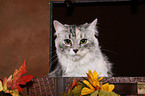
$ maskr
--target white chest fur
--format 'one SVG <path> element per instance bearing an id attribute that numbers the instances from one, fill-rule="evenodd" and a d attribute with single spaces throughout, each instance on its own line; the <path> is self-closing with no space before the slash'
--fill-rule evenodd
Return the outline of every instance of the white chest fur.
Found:
<path id="1" fill-rule="evenodd" d="M 107 72 L 108 72 L 107 65 L 107 64 L 102 54 L 99 51 L 99 54 L 95 55 L 92 54 L 94 53 L 89 53 L 84 56 L 85 57 L 78 61 L 73 61 L 67 58 L 66 56 L 61 54 L 62 53 L 58 53 L 58 55 L 59 61 L 62 67 L 63 73 L 64 71 L 63 77 L 87 77 L 86 73 L 87 73 L 89 69 L 90 69 L 93 73 L 95 69 L 99 75 L 100 72 L 102 74 L 99 76 L 108 77 Z"/>

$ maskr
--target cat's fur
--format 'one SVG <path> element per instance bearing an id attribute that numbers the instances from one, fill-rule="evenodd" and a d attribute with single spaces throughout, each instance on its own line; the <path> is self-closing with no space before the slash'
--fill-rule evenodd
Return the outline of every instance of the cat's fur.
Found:
<path id="1" fill-rule="evenodd" d="M 111 76 L 112 72 L 111 71 L 111 64 L 107 59 L 107 57 L 103 55 L 100 49 L 98 41 L 98 39 L 94 36 L 99 34 L 96 28 L 97 20 L 96 18 L 92 23 L 88 24 L 88 23 L 78 26 L 74 25 L 64 25 L 59 22 L 55 20 L 54 21 L 54 26 L 56 31 L 55 35 L 57 36 L 55 40 L 56 53 L 57 53 L 59 63 L 57 67 L 54 71 L 49 74 L 50 76 L 54 76 L 73 77 L 84 77 L 88 76 L 85 74 L 87 73 L 89 69 L 93 72 L 95 69 L 99 75 L 100 72 L 102 74 L 99 76 L 104 76 L 106 77 Z M 68 39 L 71 40 L 66 42 L 70 42 L 70 44 L 66 44 L 64 40 Z M 82 38 L 84 41 L 86 40 L 85 44 L 81 44 Z M 76 49 L 76 53 L 75 51 Z"/>

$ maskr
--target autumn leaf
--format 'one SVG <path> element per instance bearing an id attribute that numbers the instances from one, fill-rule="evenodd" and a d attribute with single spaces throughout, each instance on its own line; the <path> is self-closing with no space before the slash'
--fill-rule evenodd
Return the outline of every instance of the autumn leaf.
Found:
<path id="1" fill-rule="evenodd" d="M 3 80 L 3 85 L 2 83 L 3 90 L 2 91 L 6 93 L 10 93 L 12 91 L 8 89 L 7 82 L 7 78 L 6 76 Z"/>
<path id="2" fill-rule="evenodd" d="M 75 80 L 74 78 L 73 81 L 74 82 L 72 82 L 70 90 L 71 90 L 76 86 L 78 85 L 76 81 Z"/>
<path id="3" fill-rule="evenodd" d="M 74 88 L 78 85 L 76 81 L 75 80 L 74 78 L 73 81 L 70 85 L 70 90 L 69 88 L 68 92 L 61 93 L 60 95 L 65 96 L 73 96 L 73 94 L 74 94 L 72 90 L 74 89 L 72 88 Z"/>
<path id="4" fill-rule="evenodd" d="M 3 81 L 3 91 L 6 91 L 7 89 L 7 77 L 5 77 Z"/>
<path id="5" fill-rule="evenodd" d="M 10 76 L 7 81 L 8 81 L 8 87 L 11 87 L 11 90 L 16 89 L 18 89 L 18 91 L 23 91 L 21 87 L 20 88 L 19 84 L 25 85 L 27 81 L 28 82 L 34 77 L 31 75 L 29 75 L 21 77 L 21 75 L 25 74 L 27 71 L 26 72 L 26 67 L 25 60 L 24 62 L 19 69 L 19 70 L 16 69 L 13 75 Z"/>
<path id="6" fill-rule="evenodd" d="M 13 92 L 9 93 L 13 96 L 20 96 L 19 93 L 18 89 L 15 89 L 11 91 Z"/>
<path id="7" fill-rule="evenodd" d="M 25 60 L 24 62 L 20 68 L 19 69 L 19 70 L 16 69 L 13 75 L 13 80 L 15 80 L 15 81 L 19 79 L 21 75 L 25 74 L 27 72 L 26 69 L 26 65 Z"/>
<path id="8" fill-rule="evenodd" d="M 1 82 L 0 80 L 0 93 L 3 89 L 2 80 Z"/>
<path id="9" fill-rule="evenodd" d="M 119 95 L 113 92 L 103 91 L 105 90 L 100 90 L 99 92 L 99 96 L 119 96 Z"/>
<path id="10" fill-rule="evenodd" d="M 98 90 L 94 92 L 89 96 L 98 96 Z"/>
<path id="11" fill-rule="evenodd" d="M 77 87 L 76 85 L 72 91 L 74 94 L 73 96 L 80 96 L 81 95 L 81 91 L 83 87 L 83 85 L 77 85 Z"/>

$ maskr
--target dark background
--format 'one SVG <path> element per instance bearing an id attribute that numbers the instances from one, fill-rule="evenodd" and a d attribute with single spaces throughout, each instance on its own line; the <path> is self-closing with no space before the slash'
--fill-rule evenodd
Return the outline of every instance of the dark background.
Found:
<path id="1" fill-rule="evenodd" d="M 98 18 L 98 23 L 97 25 L 99 33 L 99 37 L 98 37 L 102 52 L 108 56 L 109 60 L 109 61 L 113 63 L 113 70 L 114 76 L 145 76 L 145 61 L 144 63 L 145 57 L 145 7 L 145 3 L 143 2 L 115 2 L 111 3 L 107 2 L 103 3 L 102 2 L 84 3 L 80 2 L 74 4 L 70 7 L 68 9 L 64 3 L 56 3 L 54 2 L 51 9 L 52 15 L 51 24 L 53 20 L 57 20 L 64 24 L 82 24 L 88 22 L 88 23 L 92 22 L 95 18 Z M 51 41 L 52 43 L 52 50 L 55 51 L 54 42 L 55 37 L 51 34 L 53 36 Z M 54 34 L 54 28 L 52 28 L 53 32 Z"/>

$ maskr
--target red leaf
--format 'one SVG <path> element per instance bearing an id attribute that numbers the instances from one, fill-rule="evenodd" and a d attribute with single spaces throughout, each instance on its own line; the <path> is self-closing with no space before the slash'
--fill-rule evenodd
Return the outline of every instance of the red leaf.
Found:
<path id="1" fill-rule="evenodd" d="M 20 86 L 15 86 L 11 87 L 11 91 L 12 90 L 17 88 L 19 92 L 20 91 L 24 91 L 23 90 Z"/>
<path id="2" fill-rule="evenodd" d="M 31 79 L 34 77 L 31 75 L 26 75 L 28 76 L 24 76 L 19 79 L 19 84 L 25 85 L 27 81 L 28 82 L 32 80 Z"/>
<path id="3" fill-rule="evenodd" d="M 31 79 L 34 77 L 32 75 L 28 75 L 26 76 L 21 77 L 16 81 L 14 81 L 13 86 L 12 85 L 11 90 L 18 88 L 19 91 L 23 91 L 19 85 L 20 84 L 25 85 L 27 81 L 28 82 L 32 80 Z"/>
<path id="4" fill-rule="evenodd" d="M 26 67 L 25 60 L 24 62 L 19 69 L 20 70 L 15 70 L 14 74 L 13 75 L 13 80 L 15 80 L 19 79 L 21 75 L 25 74 L 27 71 L 26 72 Z"/>
<path id="5" fill-rule="evenodd" d="M 31 75 L 29 75 L 21 77 L 21 75 L 22 75 L 28 71 L 26 71 L 26 67 L 25 60 L 24 62 L 20 68 L 18 69 L 20 70 L 15 70 L 15 71 L 12 77 L 14 78 L 11 78 L 11 76 L 8 82 L 9 87 L 11 87 L 11 90 L 18 88 L 19 91 L 23 91 L 22 88 L 18 85 L 20 84 L 25 85 L 27 81 L 28 82 L 34 77 Z"/>

